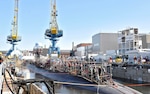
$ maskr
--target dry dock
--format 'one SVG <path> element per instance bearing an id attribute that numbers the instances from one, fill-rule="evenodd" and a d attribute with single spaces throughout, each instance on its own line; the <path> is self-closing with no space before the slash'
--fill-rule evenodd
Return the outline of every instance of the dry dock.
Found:
<path id="1" fill-rule="evenodd" d="M 100 94 L 120 94 L 143 94 L 139 92 L 126 86 L 125 86 L 114 81 L 113 81 L 111 73 L 111 68 L 110 64 L 105 63 L 101 63 L 97 64 L 94 62 L 90 62 L 74 60 L 64 60 L 66 61 L 60 60 L 50 60 L 46 63 L 38 62 L 29 62 L 33 65 L 32 66 L 31 70 L 35 71 L 36 68 L 41 69 L 38 73 L 44 76 L 49 77 L 54 80 L 59 81 L 63 84 L 66 84 L 64 82 L 70 83 L 71 81 L 71 85 L 81 84 L 83 85 L 84 83 L 80 80 L 78 79 L 80 78 L 84 79 L 90 82 L 98 84 L 96 85 L 98 86 L 93 85 L 93 89 L 97 90 L 97 86 Z M 41 71 L 47 74 L 46 75 L 39 72 Z M 64 75 L 62 74 L 60 75 L 59 73 L 64 73 Z M 53 75 L 53 77 L 51 73 L 55 73 Z M 72 83 L 72 80 L 76 82 L 74 83 L 75 82 Z M 55 84 L 55 81 L 54 82 Z M 88 84 L 87 85 L 88 87 Z"/>

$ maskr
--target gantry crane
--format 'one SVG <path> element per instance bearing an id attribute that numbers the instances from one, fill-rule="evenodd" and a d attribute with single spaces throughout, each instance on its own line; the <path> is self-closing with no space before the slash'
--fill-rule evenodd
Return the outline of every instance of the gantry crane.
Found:
<path id="1" fill-rule="evenodd" d="M 60 54 L 60 50 L 59 47 L 56 47 L 56 42 L 59 40 L 57 39 L 63 36 L 63 31 L 61 30 L 59 30 L 56 17 L 57 15 L 56 4 L 56 0 L 51 0 L 51 17 L 50 28 L 45 31 L 45 38 L 50 40 L 52 45 L 49 47 L 49 53 L 48 51 L 49 56 L 52 56 L 52 54 L 57 54 L 59 58 Z"/>
<path id="2" fill-rule="evenodd" d="M 21 37 L 19 36 L 18 35 L 18 0 L 15 0 L 14 13 L 14 17 L 12 25 L 11 36 L 10 34 L 7 38 L 7 40 L 11 45 L 12 43 L 12 48 L 7 52 L 6 56 L 8 56 L 15 50 L 15 46 L 17 43 L 17 42 L 21 41 Z"/>

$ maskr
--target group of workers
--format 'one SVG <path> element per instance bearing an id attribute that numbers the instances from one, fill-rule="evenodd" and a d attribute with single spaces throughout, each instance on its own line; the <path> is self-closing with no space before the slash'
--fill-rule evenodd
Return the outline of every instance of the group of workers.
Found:
<path id="1" fill-rule="evenodd" d="M 142 57 L 143 56 L 139 57 L 134 56 L 134 62 L 135 64 L 140 63 L 148 63 L 149 61 L 149 60 L 148 56 L 142 58 Z"/>
<path id="2" fill-rule="evenodd" d="M 141 56 L 133 56 L 135 57 L 130 58 L 132 57 L 128 58 L 130 57 L 125 57 L 123 61 L 123 57 L 116 57 L 113 61 L 113 58 L 111 57 L 109 57 L 108 62 L 111 63 L 115 62 L 116 63 L 123 63 L 121 62 L 125 61 L 129 63 L 131 62 L 135 64 L 149 63 L 150 63 L 150 60 L 148 56 L 143 57 Z"/>

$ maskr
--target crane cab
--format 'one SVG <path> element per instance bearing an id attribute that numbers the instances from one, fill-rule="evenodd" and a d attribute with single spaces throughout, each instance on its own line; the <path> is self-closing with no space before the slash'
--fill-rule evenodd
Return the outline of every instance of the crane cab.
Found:
<path id="1" fill-rule="evenodd" d="M 57 28 L 56 27 L 52 27 L 51 30 L 51 34 L 57 34 L 58 32 L 57 33 Z"/>
<path id="2" fill-rule="evenodd" d="M 17 35 L 12 35 L 12 40 L 17 40 Z"/>

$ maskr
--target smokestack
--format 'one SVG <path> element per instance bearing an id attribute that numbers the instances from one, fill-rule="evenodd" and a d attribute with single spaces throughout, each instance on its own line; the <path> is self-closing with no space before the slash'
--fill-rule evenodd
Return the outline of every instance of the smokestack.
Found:
<path id="1" fill-rule="evenodd" d="M 72 50 L 74 50 L 74 42 L 72 42 Z"/>

